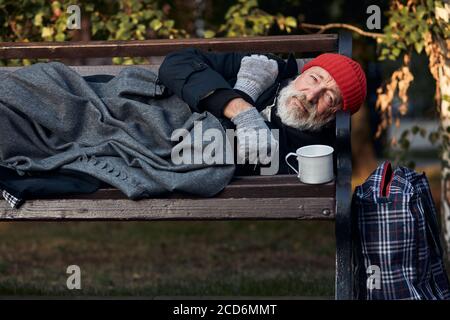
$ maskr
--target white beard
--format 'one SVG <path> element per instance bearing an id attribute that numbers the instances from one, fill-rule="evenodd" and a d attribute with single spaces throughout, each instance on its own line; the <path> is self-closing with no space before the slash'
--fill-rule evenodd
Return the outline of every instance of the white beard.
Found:
<path id="1" fill-rule="evenodd" d="M 280 118 L 281 122 L 286 125 L 297 129 L 304 130 L 317 131 L 334 118 L 334 114 L 329 115 L 324 118 L 317 115 L 317 105 L 311 105 L 307 100 L 305 94 L 295 89 L 294 81 L 291 81 L 288 85 L 280 91 L 277 101 L 277 114 Z M 303 109 L 292 103 L 289 106 L 288 101 L 293 97 L 297 97 L 301 103 L 310 113 L 305 112 Z"/>

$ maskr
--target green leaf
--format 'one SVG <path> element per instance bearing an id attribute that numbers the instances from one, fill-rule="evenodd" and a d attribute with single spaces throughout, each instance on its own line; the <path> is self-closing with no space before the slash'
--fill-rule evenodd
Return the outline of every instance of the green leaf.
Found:
<path id="1" fill-rule="evenodd" d="M 51 3 L 51 7 L 53 11 L 60 9 L 61 9 L 61 3 L 58 1 L 54 1 Z"/>
<path id="2" fill-rule="evenodd" d="M 85 11 L 88 12 L 93 12 L 95 9 L 95 4 L 91 3 L 88 3 L 83 5 Z"/>
<path id="3" fill-rule="evenodd" d="M 247 15 L 248 15 L 249 9 L 248 7 L 244 7 L 240 9 L 239 13 L 244 16 Z"/>
<path id="4" fill-rule="evenodd" d="M 420 130 L 420 136 L 424 138 L 425 138 L 426 134 L 427 130 L 426 132 L 426 129 L 422 128 Z"/>
<path id="5" fill-rule="evenodd" d="M 134 60 L 131 58 L 124 58 L 123 62 L 121 62 L 125 65 L 132 65 L 134 64 Z"/>
<path id="6" fill-rule="evenodd" d="M 421 5 L 419 5 L 418 7 L 417 5 L 416 12 L 417 19 L 418 21 L 422 20 L 422 19 L 427 12 L 426 11 L 425 7 Z"/>
<path id="7" fill-rule="evenodd" d="M 401 41 L 397 43 L 398 48 L 403 49 L 401 50 L 405 50 L 407 49 L 405 44 L 403 44 L 405 43 Z"/>
<path id="8" fill-rule="evenodd" d="M 439 133 L 437 132 L 431 132 L 428 137 L 429 141 L 434 145 L 437 141 L 439 137 Z"/>
<path id="9" fill-rule="evenodd" d="M 250 7 L 258 7 L 258 1 L 256 0 L 251 0 L 249 1 L 245 0 L 241 2 L 246 3 L 247 3 L 247 6 Z"/>
<path id="10" fill-rule="evenodd" d="M 415 42 L 420 41 L 422 39 L 422 35 L 417 31 L 413 32 L 410 35 L 410 36 L 414 43 Z"/>
<path id="11" fill-rule="evenodd" d="M 297 27 L 297 21 L 294 17 L 288 16 L 285 20 L 285 24 L 290 27 L 295 28 Z"/>
<path id="12" fill-rule="evenodd" d="M 52 36 L 54 32 L 54 29 L 51 27 L 43 27 L 41 33 L 41 37 L 43 38 L 47 38 Z"/>
<path id="13" fill-rule="evenodd" d="M 57 33 L 64 33 L 66 31 L 67 25 L 66 23 L 62 21 L 58 21 L 56 28 L 57 29 Z"/>
<path id="14" fill-rule="evenodd" d="M 392 50 L 392 54 L 397 57 L 400 55 L 401 50 L 399 48 L 395 48 Z"/>
<path id="15" fill-rule="evenodd" d="M 175 21 L 173 20 L 168 20 L 164 22 L 164 26 L 169 29 L 172 29 L 175 23 Z"/>
<path id="16" fill-rule="evenodd" d="M 400 141 L 399 141 L 401 148 L 407 150 L 405 149 L 409 149 L 410 145 L 410 141 L 408 139 L 404 139 Z"/>
<path id="17" fill-rule="evenodd" d="M 106 23 L 106 27 L 109 32 L 114 33 L 116 30 L 116 24 L 111 20 L 110 20 Z"/>
<path id="18" fill-rule="evenodd" d="M 65 39 L 65 33 L 58 33 L 55 37 L 55 41 L 64 41 Z"/>
<path id="19" fill-rule="evenodd" d="M 155 19 L 151 21 L 150 26 L 154 31 L 158 31 L 163 25 L 163 23 L 159 20 Z"/>
<path id="20" fill-rule="evenodd" d="M 234 18 L 234 23 L 236 26 L 243 27 L 245 25 L 245 21 L 242 17 L 236 16 Z"/>
<path id="21" fill-rule="evenodd" d="M 215 36 L 215 32 L 211 30 L 206 30 L 203 35 L 205 39 L 206 38 L 213 38 Z"/>
<path id="22" fill-rule="evenodd" d="M 112 62 L 113 60 L 113 64 L 121 64 L 122 62 L 122 58 L 120 57 L 113 57 Z"/>
<path id="23" fill-rule="evenodd" d="M 142 10 L 142 15 L 143 19 L 147 20 L 151 18 L 154 14 L 154 11 L 152 10 L 144 10 L 143 12 Z"/>
<path id="24" fill-rule="evenodd" d="M 422 42 L 417 42 L 414 45 L 416 51 L 418 51 L 416 52 L 420 54 L 422 51 L 424 47 L 424 43 Z"/>
<path id="25" fill-rule="evenodd" d="M 406 138 L 409 134 L 409 129 L 407 129 L 403 131 L 400 137 L 400 139 L 406 139 Z"/>
<path id="26" fill-rule="evenodd" d="M 39 13 L 35 15 L 33 23 L 36 26 L 40 26 L 42 25 L 43 17 L 44 13 L 43 12 L 39 12 Z"/>

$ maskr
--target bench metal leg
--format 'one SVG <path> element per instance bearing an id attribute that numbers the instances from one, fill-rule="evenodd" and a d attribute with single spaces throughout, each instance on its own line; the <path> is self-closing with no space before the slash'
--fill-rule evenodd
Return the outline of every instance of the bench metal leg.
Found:
<path id="1" fill-rule="evenodd" d="M 352 236 L 351 213 L 350 208 L 343 208 L 346 206 L 342 205 L 340 209 L 338 203 L 337 207 L 336 220 L 336 264 L 335 287 L 335 296 L 336 300 L 349 300 L 353 299 L 353 289 L 354 281 L 352 259 Z"/>
<path id="2" fill-rule="evenodd" d="M 352 256 L 352 227 L 351 204 L 351 177 L 352 173 L 350 129 L 350 116 L 348 112 L 338 112 L 336 118 L 336 142 L 337 156 L 336 171 L 336 220 L 335 224 L 336 244 L 336 272 L 335 295 L 336 299 L 353 299 L 353 279 Z"/>

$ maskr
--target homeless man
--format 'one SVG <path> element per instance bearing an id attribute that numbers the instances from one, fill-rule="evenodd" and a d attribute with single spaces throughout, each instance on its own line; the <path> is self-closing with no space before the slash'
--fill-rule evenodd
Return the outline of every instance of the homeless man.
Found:
<path id="1" fill-rule="evenodd" d="M 168 54 L 159 69 L 159 80 L 174 93 L 188 104 L 193 111 L 201 112 L 208 111 L 220 119 L 224 128 L 235 128 L 238 144 L 237 153 L 250 163 L 258 162 L 258 149 L 261 150 L 261 141 L 269 143 L 275 140 L 279 149 L 278 159 L 284 159 L 286 154 L 304 145 L 317 144 L 333 145 L 335 136 L 334 123 L 335 113 L 339 110 L 349 111 L 352 115 L 357 111 L 365 99 L 366 93 L 366 77 L 360 65 L 355 61 L 343 55 L 328 53 L 323 54 L 311 60 L 302 67 L 300 74 L 295 57 L 292 53 L 286 61 L 275 55 L 261 55 L 237 53 L 213 53 L 191 48 Z M 255 166 L 237 166 L 235 174 L 257 174 L 259 168 Z M 278 129 L 278 138 L 261 136 L 266 131 L 262 130 Z M 288 173 L 288 167 L 284 161 L 278 161 L 279 166 L 278 173 Z M 273 145 L 267 145 L 264 150 L 273 150 Z M 248 134 L 250 130 L 254 135 Z"/>
<path id="2" fill-rule="evenodd" d="M 299 77 L 296 59 L 291 55 L 287 62 L 272 55 L 245 55 L 237 53 L 206 53 L 191 48 L 167 55 L 159 71 L 159 76 L 145 68 L 126 67 L 117 76 L 97 75 L 83 77 L 69 67 L 57 62 L 39 63 L 10 72 L 0 72 L 0 189 L 11 205 L 16 206 L 22 198 L 92 192 L 97 190 L 102 182 L 120 189 L 128 198 L 135 199 L 157 196 L 171 192 L 182 192 L 212 197 L 225 187 L 236 172 L 234 164 L 190 163 L 176 166 L 171 159 L 171 151 L 178 144 L 171 139 L 171 133 L 178 128 L 194 131 L 194 122 L 200 121 L 205 131 L 211 129 L 224 131 L 225 127 L 236 127 L 239 143 L 239 132 L 270 127 L 280 129 L 279 142 L 280 156 L 303 145 L 317 143 L 332 144 L 334 137 L 331 120 L 338 109 L 356 112 L 363 101 L 366 93 L 365 77 L 358 63 L 343 56 L 325 53 L 305 64 Z M 193 151 L 200 154 L 210 144 L 204 143 Z M 280 173 L 285 173 L 284 161 L 280 162 Z M 250 144 L 249 152 L 243 155 L 251 157 L 254 152 Z"/>

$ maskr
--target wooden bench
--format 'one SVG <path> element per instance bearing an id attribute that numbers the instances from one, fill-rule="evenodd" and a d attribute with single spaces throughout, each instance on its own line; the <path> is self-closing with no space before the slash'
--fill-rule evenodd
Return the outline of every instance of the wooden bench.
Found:
<path id="1" fill-rule="evenodd" d="M 9 221 L 116 220 L 235 220 L 250 219 L 335 220 L 336 242 L 336 262 L 335 299 L 351 299 L 353 292 L 352 259 L 351 182 L 352 165 L 351 161 L 350 116 L 348 112 L 339 112 L 336 117 L 336 140 L 335 144 L 336 176 L 335 181 L 322 185 L 306 185 L 299 182 L 295 175 L 258 176 L 236 177 L 220 194 L 213 198 L 200 198 L 174 194 L 164 198 L 135 201 L 129 200 L 117 189 L 103 188 L 94 194 L 69 196 L 62 199 L 43 199 L 29 200 L 18 210 L 10 208 L 6 201 L 0 200 L 0 221 Z M 141 41 L 102 41 L 82 42 L 0 43 L 0 59 L 45 58 L 54 59 L 116 57 L 140 57 L 163 56 L 170 52 L 188 47 L 196 47 L 204 50 L 217 51 L 238 51 L 284 53 L 293 52 L 302 54 L 302 57 L 311 57 L 324 52 L 337 52 L 351 57 L 351 35 L 346 32 L 337 34 L 300 35 L 235 38 L 151 40 Z M 79 66 L 74 68 L 83 75 L 101 73 L 116 73 L 124 66 Z M 6 67 L 0 69 L 14 70 Z"/>

